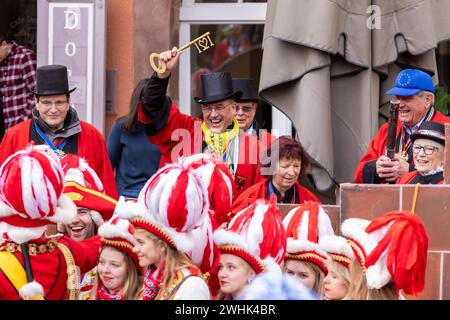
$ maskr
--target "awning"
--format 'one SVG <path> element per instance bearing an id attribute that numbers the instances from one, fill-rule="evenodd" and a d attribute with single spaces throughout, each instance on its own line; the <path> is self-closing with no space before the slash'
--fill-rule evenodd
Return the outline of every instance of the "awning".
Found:
<path id="1" fill-rule="evenodd" d="M 450 10 L 450 1 L 436 0 L 269 0 L 263 45 L 264 49 L 259 90 L 262 98 L 279 109 L 291 119 L 297 131 L 297 137 L 313 160 L 312 174 L 318 189 L 325 190 L 333 185 L 333 180 L 338 183 L 352 181 L 355 167 L 377 130 L 379 108 L 390 98 L 383 94 L 393 83 L 397 72 L 404 67 L 418 67 L 436 73 L 434 49 L 438 42 L 450 39 L 450 20 L 445 16 Z M 380 10 L 381 29 L 369 29 L 370 15 L 366 12 L 375 4 Z"/>

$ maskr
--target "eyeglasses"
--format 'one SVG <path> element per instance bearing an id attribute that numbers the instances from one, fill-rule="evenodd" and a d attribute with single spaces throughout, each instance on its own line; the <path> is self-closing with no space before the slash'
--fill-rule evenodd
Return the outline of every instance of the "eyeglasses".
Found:
<path id="1" fill-rule="evenodd" d="M 250 106 L 244 106 L 242 107 L 236 107 L 236 113 L 240 113 L 238 112 L 241 111 L 244 113 L 248 113 L 252 112 L 253 108 Z"/>
<path id="2" fill-rule="evenodd" d="M 213 111 L 211 110 L 215 110 L 216 112 L 220 112 L 224 110 L 227 107 L 234 104 L 234 102 L 232 102 L 226 105 L 222 104 L 218 104 L 204 105 L 202 107 L 202 111 L 205 113 L 209 113 Z"/>
<path id="3" fill-rule="evenodd" d="M 439 150 L 439 148 L 434 146 L 422 146 L 414 144 L 412 148 L 414 154 L 419 154 L 422 149 L 423 149 L 425 154 L 427 155 L 431 155 L 435 152 L 433 151 Z"/>
<path id="4" fill-rule="evenodd" d="M 47 100 L 41 100 L 40 103 L 47 108 L 51 108 L 53 105 L 57 108 L 61 108 L 67 105 L 68 101 L 59 101 L 59 100 L 54 102 Z"/>

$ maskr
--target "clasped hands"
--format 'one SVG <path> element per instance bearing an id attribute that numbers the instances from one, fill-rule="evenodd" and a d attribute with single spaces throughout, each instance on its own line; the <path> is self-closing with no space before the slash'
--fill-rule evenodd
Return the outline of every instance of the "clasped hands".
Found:
<path id="1" fill-rule="evenodd" d="M 409 163 L 404 159 L 397 154 L 393 160 L 384 155 L 380 156 L 376 162 L 376 171 L 379 177 L 389 182 L 394 182 L 403 175 L 409 172 Z"/>

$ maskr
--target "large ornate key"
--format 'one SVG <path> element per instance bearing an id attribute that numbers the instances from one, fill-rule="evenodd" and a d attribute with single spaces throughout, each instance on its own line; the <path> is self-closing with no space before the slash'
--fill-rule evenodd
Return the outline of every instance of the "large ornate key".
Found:
<path id="1" fill-rule="evenodd" d="M 194 44 L 198 50 L 199 54 L 205 51 L 214 45 L 210 38 L 210 32 L 208 32 L 204 34 L 193 40 L 177 50 L 177 53 L 181 52 L 188 48 Z M 166 65 L 163 61 L 159 61 L 159 59 L 160 55 L 156 53 L 152 53 L 149 58 L 151 67 L 158 73 L 164 73 L 166 70 Z M 155 65 L 155 59 L 158 59 L 159 63 L 159 65 Z"/>

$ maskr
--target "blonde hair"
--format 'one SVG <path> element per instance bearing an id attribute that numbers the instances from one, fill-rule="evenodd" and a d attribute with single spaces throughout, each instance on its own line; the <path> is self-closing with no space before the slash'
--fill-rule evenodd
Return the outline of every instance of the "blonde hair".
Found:
<path id="1" fill-rule="evenodd" d="M 336 261 L 332 259 L 329 259 L 325 261 L 325 265 L 330 273 L 330 271 L 331 271 L 335 273 L 338 277 L 342 278 L 348 286 L 350 283 L 350 272 L 349 268 L 348 268 Z"/>
<path id="2" fill-rule="evenodd" d="M 347 294 L 344 298 L 344 300 L 399 300 L 399 295 L 395 286 L 392 282 L 379 289 L 368 289 L 365 273 L 357 260 L 353 260 L 353 261 L 350 267 L 350 283 L 349 288 Z"/>
<path id="3" fill-rule="evenodd" d="M 141 292 L 143 289 L 143 279 L 139 276 L 137 268 L 132 258 L 127 254 L 121 250 L 111 246 L 102 246 L 99 256 L 106 247 L 111 248 L 119 252 L 124 256 L 126 267 L 126 278 L 123 286 L 120 293 L 124 296 L 125 300 L 137 300 L 141 296 Z M 95 285 L 94 285 L 90 300 L 97 300 L 97 292 L 98 286 L 100 282 L 100 277 L 97 271 L 95 278 L 96 277 Z"/>
<path id="4" fill-rule="evenodd" d="M 195 266 L 191 261 L 185 254 L 181 252 L 176 250 L 170 246 L 164 241 L 155 235 L 147 231 L 148 238 L 154 241 L 158 244 L 162 246 L 163 250 L 166 253 L 161 256 L 161 262 L 165 262 L 164 267 L 163 273 L 164 275 L 163 282 L 161 285 L 160 292 L 165 292 L 163 291 L 168 290 L 173 283 L 175 279 L 177 272 L 181 271 L 181 270 L 190 266 Z M 170 298 L 163 295 L 162 298 Z"/>

